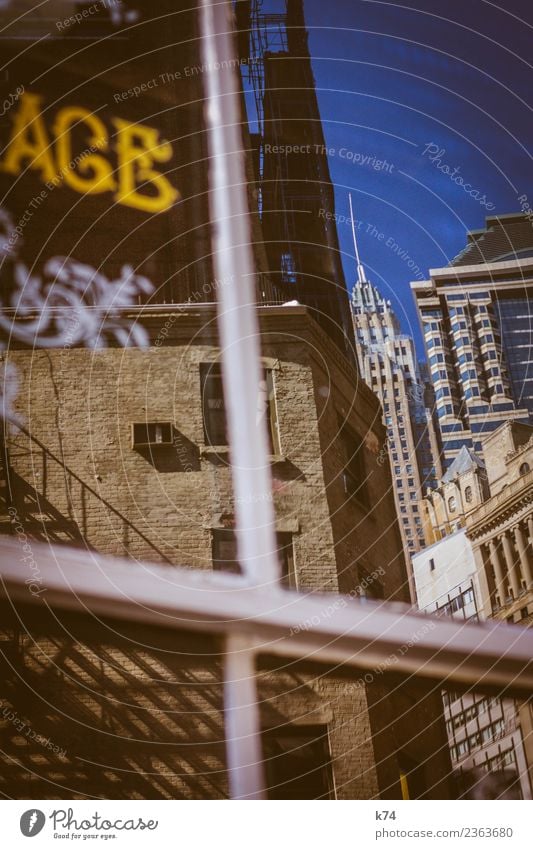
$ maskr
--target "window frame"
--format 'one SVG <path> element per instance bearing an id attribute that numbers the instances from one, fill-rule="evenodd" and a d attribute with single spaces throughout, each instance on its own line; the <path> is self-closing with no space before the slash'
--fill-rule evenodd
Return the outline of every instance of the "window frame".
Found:
<path id="1" fill-rule="evenodd" d="M 342 477 L 344 492 L 348 499 L 353 499 L 366 508 L 371 508 L 368 489 L 366 465 L 364 453 L 365 449 L 365 442 L 354 429 L 345 421 L 340 421 L 338 436 L 341 442 L 343 457 Z M 347 444 L 347 439 L 356 446 L 353 450 Z"/>
<path id="2" fill-rule="evenodd" d="M 237 540 L 234 528 L 229 527 L 211 528 L 211 542 L 212 568 L 214 572 L 239 575 L 243 574 L 237 558 Z M 287 531 L 276 531 L 276 538 L 277 547 L 276 552 L 281 569 L 280 583 L 284 586 L 293 589 L 298 589 L 298 581 L 294 551 L 294 533 Z M 216 552 L 221 543 L 232 544 L 235 552 L 233 557 L 225 559 Z M 231 566 L 217 565 L 225 563 Z"/>
<path id="3" fill-rule="evenodd" d="M 228 450 L 229 445 L 222 365 L 218 360 L 200 362 L 199 366 L 200 372 L 200 388 L 202 415 L 203 439 L 205 448 Z M 265 393 L 266 399 L 267 436 L 268 440 L 269 457 L 281 457 L 281 450 L 280 429 L 277 408 L 274 369 L 263 364 L 259 391 Z M 216 400 L 222 402 L 219 410 L 223 425 L 220 421 L 211 425 L 211 416 L 216 412 L 208 409 L 207 404 L 212 396 L 206 391 L 210 379 L 218 381 L 220 385 L 220 391 L 216 396 Z M 212 439 L 210 435 L 219 436 L 223 431 L 224 439 Z"/>

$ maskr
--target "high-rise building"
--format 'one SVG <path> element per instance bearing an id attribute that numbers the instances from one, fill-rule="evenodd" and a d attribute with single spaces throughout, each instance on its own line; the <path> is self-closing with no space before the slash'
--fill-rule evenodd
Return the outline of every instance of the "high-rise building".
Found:
<path id="1" fill-rule="evenodd" d="M 256 188 L 268 262 L 268 275 L 286 300 L 297 300 L 311 308 L 316 319 L 349 357 L 353 357 L 353 349 L 349 301 L 342 264 L 334 213 L 335 204 L 327 157 L 327 151 L 319 109 L 304 17 L 302 0 L 296 0 L 267 4 L 254 0 L 236 5 L 240 35 L 240 52 L 248 60 L 242 63 L 242 71 L 248 76 L 254 96 L 258 132 L 253 137 L 256 147 Z M 278 14 L 268 9 L 268 5 L 282 8 Z"/>
<path id="2" fill-rule="evenodd" d="M 469 232 L 467 246 L 448 266 L 430 271 L 430 280 L 411 283 L 422 325 L 432 382 L 434 387 L 439 428 L 442 439 L 444 465 L 449 466 L 463 446 L 481 453 L 483 434 L 494 430 L 510 419 L 528 421 L 533 413 L 533 309 L 530 301 L 533 288 L 533 228 L 525 215 L 488 216 L 485 229 Z"/>
<path id="3" fill-rule="evenodd" d="M 427 489 L 435 486 L 440 473 L 439 454 L 431 408 L 427 407 L 426 389 L 419 370 L 413 338 L 402 332 L 399 321 L 390 303 L 366 277 L 363 266 L 358 262 L 358 281 L 352 289 L 352 309 L 357 357 L 362 377 L 381 401 L 387 433 L 387 445 L 393 478 L 394 495 L 406 550 L 411 555 L 425 545 L 424 520 L 420 503 Z"/>

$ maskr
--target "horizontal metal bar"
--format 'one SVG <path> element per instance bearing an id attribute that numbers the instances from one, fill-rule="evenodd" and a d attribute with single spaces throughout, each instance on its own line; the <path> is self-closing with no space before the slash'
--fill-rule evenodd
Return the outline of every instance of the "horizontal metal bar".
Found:
<path id="1" fill-rule="evenodd" d="M 507 695 L 533 693 L 533 630 L 500 623 L 467 624 L 451 619 L 427 616 L 405 605 L 360 600 L 334 594 L 304 594 L 273 587 L 267 590 L 251 586 L 241 576 L 162 566 L 101 555 L 95 552 L 31 542 L 31 555 L 36 568 L 28 569 L 20 539 L 12 537 L 0 540 L 1 593 L 14 601 L 123 619 L 168 629 L 193 630 L 225 636 L 239 632 L 254 637 L 258 653 L 285 656 L 310 662 L 349 665 L 366 671 L 384 664 L 388 670 L 472 686 L 505 688 Z M 29 582 L 38 568 L 40 595 L 32 594 Z"/>

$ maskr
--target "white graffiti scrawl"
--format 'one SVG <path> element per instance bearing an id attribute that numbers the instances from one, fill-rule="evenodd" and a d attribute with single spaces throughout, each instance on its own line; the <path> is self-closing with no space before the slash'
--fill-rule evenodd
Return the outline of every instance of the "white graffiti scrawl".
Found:
<path id="1" fill-rule="evenodd" d="M 155 287 L 148 279 L 135 273 L 130 266 L 123 266 L 118 278 L 110 280 L 101 272 L 72 258 L 54 257 L 46 261 L 42 273 L 30 273 L 26 265 L 15 256 L 9 234 L 14 230 L 10 215 L 0 207 L 0 260 L 3 277 L 9 272 L 9 302 L 0 301 L 0 328 L 6 341 L 0 341 L 0 348 L 5 348 L 7 340 L 14 340 L 34 348 L 54 348 L 66 346 L 105 347 L 111 338 L 122 347 L 144 347 L 148 345 L 148 336 L 143 326 L 127 314 L 128 309 L 137 305 L 140 295 L 149 295 Z M 3 414 L 9 419 L 17 373 L 12 367 L 2 375 Z"/>

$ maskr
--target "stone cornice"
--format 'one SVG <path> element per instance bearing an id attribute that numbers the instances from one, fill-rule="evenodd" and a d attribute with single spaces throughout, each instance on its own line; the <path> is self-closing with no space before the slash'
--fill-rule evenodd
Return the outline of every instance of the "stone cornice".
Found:
<path id="1" fill-rule="evenodd" d="M 515 516 L 521 518 L 525 508 L 530 507 L 533 502 L 533 470 L 506 487 L 501 492 L 489 499 L 481 505 L 468 517 L 466 522 L 467 534 L 471 539 L 477 539 L 492 532 Z"/>
<path id="2" fill-rule="evenodd" d="M 524 453 L 529 450 L 533 450 L 533 433 L 528 442 L 510 451 L 505 455 L 505 459 L 506 463 L 516 459 L 519 455 Z"/>

